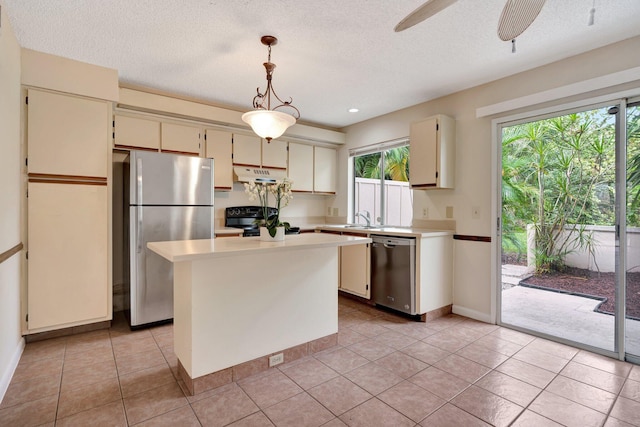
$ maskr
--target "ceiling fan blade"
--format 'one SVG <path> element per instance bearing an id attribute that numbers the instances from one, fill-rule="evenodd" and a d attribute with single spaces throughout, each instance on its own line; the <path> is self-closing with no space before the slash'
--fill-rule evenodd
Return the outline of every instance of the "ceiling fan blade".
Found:
<path id="1" fill-rule="evenodd" d="M 409 28 L 423 21 L 436 14 L 455 3 L 458 0 L 428 0 L 428 1 L 416 9 L 399 22 L 394 29 L 395 32 L 399 32 Z"/>
<path id="2" fill-rule="evenodd" d="M 546 0 L 507 0 L 500 17 L 498 27 L 498 35 L 501 40 L 506 41 L 513 40 L 521 34 L 534 22 L 544 5 Z"/>

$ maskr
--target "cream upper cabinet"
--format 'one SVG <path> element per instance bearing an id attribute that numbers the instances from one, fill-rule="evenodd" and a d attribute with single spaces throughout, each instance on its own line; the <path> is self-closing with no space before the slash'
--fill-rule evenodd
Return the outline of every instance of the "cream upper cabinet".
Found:
<path id="1" fill-rule="evenodd" d="M 438 115 L 412 123 L 410 129 L 410 157 L 412 166 L 410 174 L 410 184 L 413 189 L 438 189 L 453 188 L 455 175 L 455 119 L 442 115 Z"/>
<path id="2" fill-rule="evenodd" d="M 288 147 L 288 176 L 292 181 L 292 190 L 299 192 L 313 192 L 313 186 L 314 146 L 290 142 Z"/>
<path id="3" fill-rule="evenodd" d="M 233 136 L 231 132 L 209 129 L 205 129 L 205 139 L 206 143 L 205 150 L 205 157 L 214 159 L 214 181 L 215 189 L 222 190 L 232 190 L 233 184 L 233 153 L 232 142 Z"/>
<path id="4" fill-rule="evenodd" d="M 137 148 L 158 150 L 160 147 L 160 121 L 151 119 L 134 117 L 119 115 L 114 115 L 114 143 L 115 147 L 126 148 Z"/>
<path id="5" fill-rule="evenodd" d="M 285 169 L 287 168 L 287 141 L 277 139 L 270 142 L 262 139 L 262 167 Z"/>
<path id="6" fill-rule="evenodd" d="M 259 137 L 240 134 L 233 134 L 233 163 L 239 165 L 252 166 L 261 167 L 261 140 Z"/>
<path id="7" fill-rule="evenodd" d="M 108 187 L 104 185 L 89 185 L 28 182 L 28 211 L 28 326 L 29 330 L 48 329 L 110 319 L 111 312 L 108 219 Z"/>
<path id="8" fill-rule="evenodd" d="M 317 146 L 314 146 L 314 191 L 322 193 L 335 193 L 336 191 L 337 158 L 335 149 Z"/>
<path id="9" fill-rule="evenodd" d="M 340 289 L 370 300 L 370 265 L 370 251 L 369 244 L 361 244 L 363 245 L 342 246 L 340 249 Z M 358 235 L 362 237 L 367 237 L 367 235 Z"/>
<path id="10" fill-rule="evenodd" d="M 177 153 L 200 155 L 200 142 L 201 128 L 187 125 L 163 122 L 161 125 L 161 150 Z"/>
<path id="11" fill-rule="evenodd" d="M 27 121 L 27 143 L 28 169 L 30 174 L 60 175 L 86 177 L 107 177 L 107 170 L 112 167 L 108 162 L 108 152 L 110 145 L 110 103 L 102 101 L 31 89 L 28 90 Z"/>

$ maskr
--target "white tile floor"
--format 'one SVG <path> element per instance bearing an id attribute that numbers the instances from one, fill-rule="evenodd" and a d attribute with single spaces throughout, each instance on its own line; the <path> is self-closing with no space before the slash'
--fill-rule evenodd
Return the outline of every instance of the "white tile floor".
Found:
<path id="1" fill-rule="evenodd" d="M 171 325 L 131 332 L 120 316 L 110 329 L 28 344 L 0 408 L 0 426 L 85 426 L 89 425 L 216 426 L 487 426 L 552 426 L 559 425 L 592 426 L 640 426 L 640 367 L 506 329 L 457 316 L 448 316 L 425 324 L 407 320 L 340 297 L 338 346 L 196 396 L 186 396 L 175 377 L 177 361 L 172 349 L 173 334 Z"/>

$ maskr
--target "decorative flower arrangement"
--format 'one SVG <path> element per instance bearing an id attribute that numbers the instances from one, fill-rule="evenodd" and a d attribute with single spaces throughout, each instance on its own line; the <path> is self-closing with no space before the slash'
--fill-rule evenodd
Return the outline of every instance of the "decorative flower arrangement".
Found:
<path id="1" fill-rule="evenodd" d="M 283 180 L 279 180 L 274 183 L 263 183 L 259 182 L 245 183 L 245 191 L 249 196 L 249 200 L 253 201 L 258 200 L 263 212 L 263 220 L 260 220 L 261 225 L 267 228 L 270 236 L 275 238 L 277 227 L 283 226 L 287 231 L 291 225 L 287 222 L 280 222 L 279 218 L 282 208 L 286 207 L 293 198 L 291 188 L 292 181 L 285 177 Z M 275 196 L 275 208 L 277 208 L 277 214 L 269 216 L 269 194 Z"/>

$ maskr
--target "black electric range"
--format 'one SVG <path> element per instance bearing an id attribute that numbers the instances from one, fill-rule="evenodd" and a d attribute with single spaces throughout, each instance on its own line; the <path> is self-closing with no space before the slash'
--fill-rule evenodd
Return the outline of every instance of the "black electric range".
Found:
<path id="1" fill-rule="evenodd" d="M 259 236 L 260 234 L 259 226 L 256 221 L 264 219 L 262 207 L 260 206 L 239 206 L 237 207 L 229 207 L 225 209 L 225 227 L 235 228 L 239 228 L 243 229 L 243 237 Z M 286 231 L 286 234 L 299 234 L 300 230 L 299 227 L 290 227 L 290 229 Z M 272 216 L 277 214 L 277 208 L 269 207 L 267 215 Z"/>

